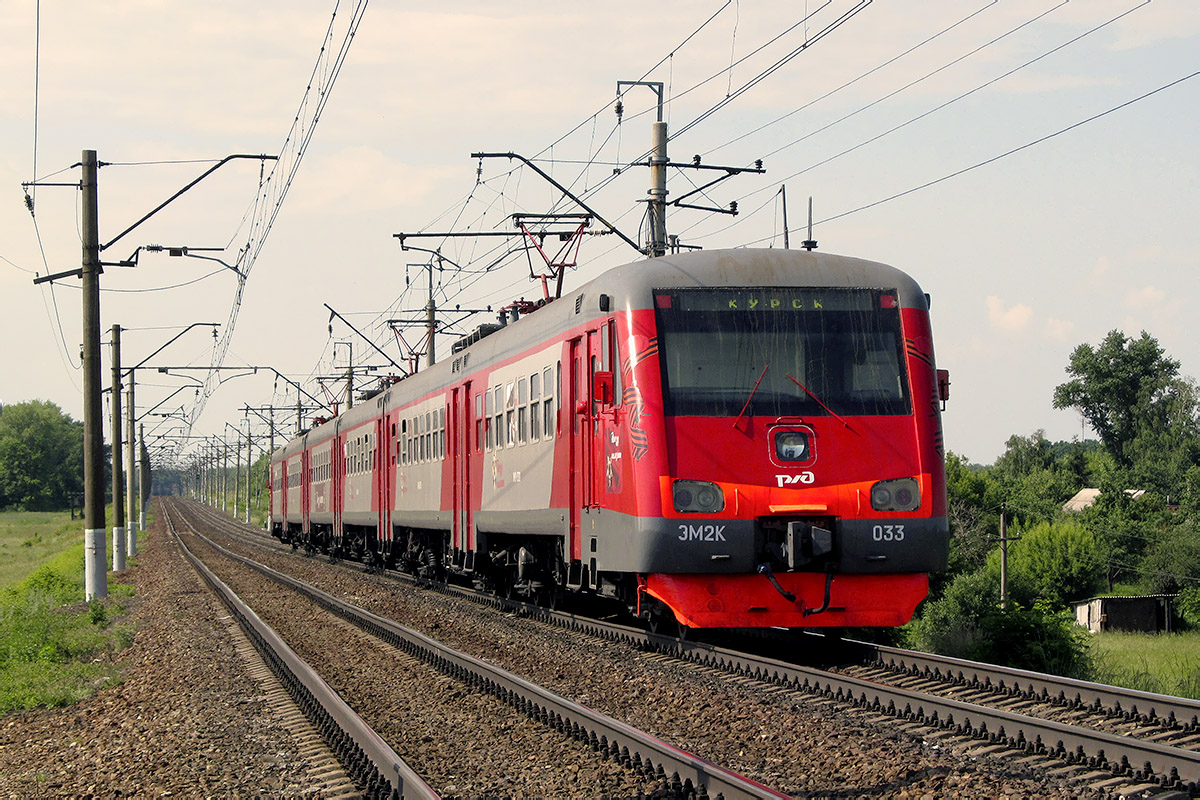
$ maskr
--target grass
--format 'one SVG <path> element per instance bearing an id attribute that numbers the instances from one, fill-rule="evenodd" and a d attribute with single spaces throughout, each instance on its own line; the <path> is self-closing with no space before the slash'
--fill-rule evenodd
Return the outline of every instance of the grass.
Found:
<path id="1" fill-rule="evenodd" d="M 111 656 L 129 646 L 133 633 L 126 614 L 125 601 L 132 596 L 132 586 L 115 583 L 109 575 L 109 598 L 85 603 L 82 521 L 71 521 L 69 513 L 0 512 L 0 714 L 43 706 L 56 707 L 71 704 L 119 681 L 119 666 Z"/>
<path id="2" fill-rule="evenodd" d="M 1200 631 L 1189 631 L 1184 633 L 1150 634 L 1118 632 L 1104 632 L 1091 635 L 1092 653 L 1094 665 L 1092 679 L 1104 683 L 1156 693 L 1200 699 Z"/>
<path id="3" fill-rule="evenodd" d="M 72 521 L 68 512 L 8 512 L 0 514 L 0 589 L 16 585 L 34 572 L 47 561 L 77 543 L 82 549 L 83 524 L 81 520 Z"/>

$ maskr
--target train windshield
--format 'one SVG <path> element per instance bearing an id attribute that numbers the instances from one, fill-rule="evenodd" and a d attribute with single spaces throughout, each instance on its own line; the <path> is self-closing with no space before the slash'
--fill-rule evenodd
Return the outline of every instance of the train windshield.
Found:
<path id="1" fill-rule="evenodd" d="M 663 369 L 665 412 L 674 416 L 737 416 L 743 411 L 750 416 L 898 415 L 911 413 L 898 302 L 894 289 L 798 288 L 763 289 L 758 288 L 666 289 L 655 291 L 659 354 Z"/>

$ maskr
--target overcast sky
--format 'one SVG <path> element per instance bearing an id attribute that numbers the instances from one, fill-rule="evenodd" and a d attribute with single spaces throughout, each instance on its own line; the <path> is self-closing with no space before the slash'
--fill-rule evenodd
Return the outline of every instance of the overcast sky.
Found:
<path id="1" fill-rule="evenodd" d="M 937 364 L 952 371 L 952 397 L 944 418 L 948 448 L 982 464 L 995 460 L 1009 436 L 1043 429 L 1052 440 L 1092 436 L 1076 413 L 1051 408 L 1072 349 L 1114 330 L 1152 334 L 1190 377 L 1200 376 L 1200 343 L 1189 308 L 1200 299 L 1199 175 L 1200 5 L 1188 0 L 868 3 L 783 0 L 584 4 L 534 1 L 521 3 L 375 4 L 367 8 L 303 161 L 247 279 L 225 365 L 270 365 L 321 393 L 314 379 L 356 362 L 385 363 L 338 320 L 329 333 L 326 302 L 401 360 L 385 321 L 424 305 L 426 253 L 400 251 L 394 232 L 507 229 L 512 212 L 576 211 L 543 179 L 502 159 L 473 160 L 472 151 L 516 152 L 529 157 L 636 240 L 649 176 L 642 166 L 612 172 L 645 154 L 656 95 L 644 87 L 628 91 L 620 124 L 613 110 L 617 81 L 662 81 L 672 160 L 745 167 L 762 157 L 767 174 L 736 176 L 708 190 L 706 204 L 739 203 L 738 217 L 672 208 L 668 231 L 702 248 L 783 246 L 779 186 L 786 185 L 792 245 L 797 247 L 811 194 L 820 250 L 883 261 L 905 269 L 931 294 Z M 209 167 L 206 163 L 232 153 L 281 153 L 330 23 L 333 2 L 111 2 L 41 4 L 23 1 L 0 4 L 0 27 L 8 32 L 0 57 L 0 321 L 0 403 L 46 398 L 81 419 L 80 294 L 76 280 L 35 287 L 33 276 L 80 265 L 79 191 L 50 185 L 34 189 L 36 221 L 25 208 L 22 181 L 78 182 L 81 150 L 94 149 L 105 163 L 99 178 L 100 238 L 105 243 Z M 139 362 L 192 321 L 228 323 L 238 276 L 211 262 L 142 252 L 137 269 L 107 268 L 102 278 L 102 326 L 123 325 L 125 364 Z M 257 160 L 228 164 L 103 254 L 116 262 L 146 244 L 230 248 L 208 254 L 230 262 L 265 230 L 251 228 L 261 172 Z M 448 242 L 437 288 L 438 304 L 474 308 L 541 296 L 522 254 L 494 264 L 499 239 Z M 240 407 L 295 400 L 264 373 L 231 379 L 216 390 L 192 432 L 204 435 L 241 421 Z M 640 256 L 612 236 L 586 238 L 567 288 Z M 154 364 L 207 366 L 215 344 L 207 329 L 196 329 L 155 358 Z M 146 410 L 188 382 L 140 372 L 139 408 Z M 670 171 L 669 188 L 675 198 L 714 173 Z M 353 9 L 342 4 L 328 46 L 337 52 Z M 180 429 L 171 418 L 146 418 L 159 433 Z M 161 408 L 195 402 L 188 387 Z"/>

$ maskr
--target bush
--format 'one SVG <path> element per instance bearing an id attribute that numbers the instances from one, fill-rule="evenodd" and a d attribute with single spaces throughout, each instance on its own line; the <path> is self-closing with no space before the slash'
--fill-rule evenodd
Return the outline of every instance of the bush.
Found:
<path id="1" fill-rule="evenodd" d="M 958 575 L 950 584 L 943 597 L 927 605 L 919 617 L 906 627 L 909 646 L 949 656 L 1074 677 L 1086 676 L 1090 668 L 1089 652 L 1086 632 L 1076 626 L 1069 613 L 1053 609 L 1042 600 L 1025 605 L 1011 598 L 1006 609 L 999 608 L 999 576 L 986 567 L 975 572 Z"/>
<path id="2" fill-rule="evenodd" d="M 1052 523 L 1045 522 L 1035 525 L 1009 548 L 1009 573 L 1015 588 L 1031 592 L 1033 596 L 1025 598 L 1026 605 L 1032 605 L 1035 599 L 1044 600 L 1053 607 L 1061 607 L 1070 601 L 1088 597 L 1103 586 L 1104 549 L 1095 534 L 1077 522 L 1069 520 Z M 995 551 L 989 559 L 989 567 L 999 571 L 999 553 Z"/>
<path id="3" fill-rule="evenodd" d="M 1185 624 L 1194 629 L 1200 629 L 1200 585 L 1195 585 L 1181 590 L 1176 600 L 1176 607 Z"/>

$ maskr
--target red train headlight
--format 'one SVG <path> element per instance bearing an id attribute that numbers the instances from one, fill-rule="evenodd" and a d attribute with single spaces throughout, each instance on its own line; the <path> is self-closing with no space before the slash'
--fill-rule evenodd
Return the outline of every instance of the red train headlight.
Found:
<path id="1" fill-rule="evenodd" d="M 920 487 L 915 478 L 902 478 L 877 482 L 871 487 L 870 498 L 872 509 L 879 511 L 914 511 L 920 507 Z"/>
<path id="2" fill-rule="evenodd" d="M 717 484 L 703 481 L 676 480 L 673 485 L 673 503 L 676 512 L 684 513 L 688 512 L 715 513 L 723 510 L 725 503 L 723 492 Z"/>

